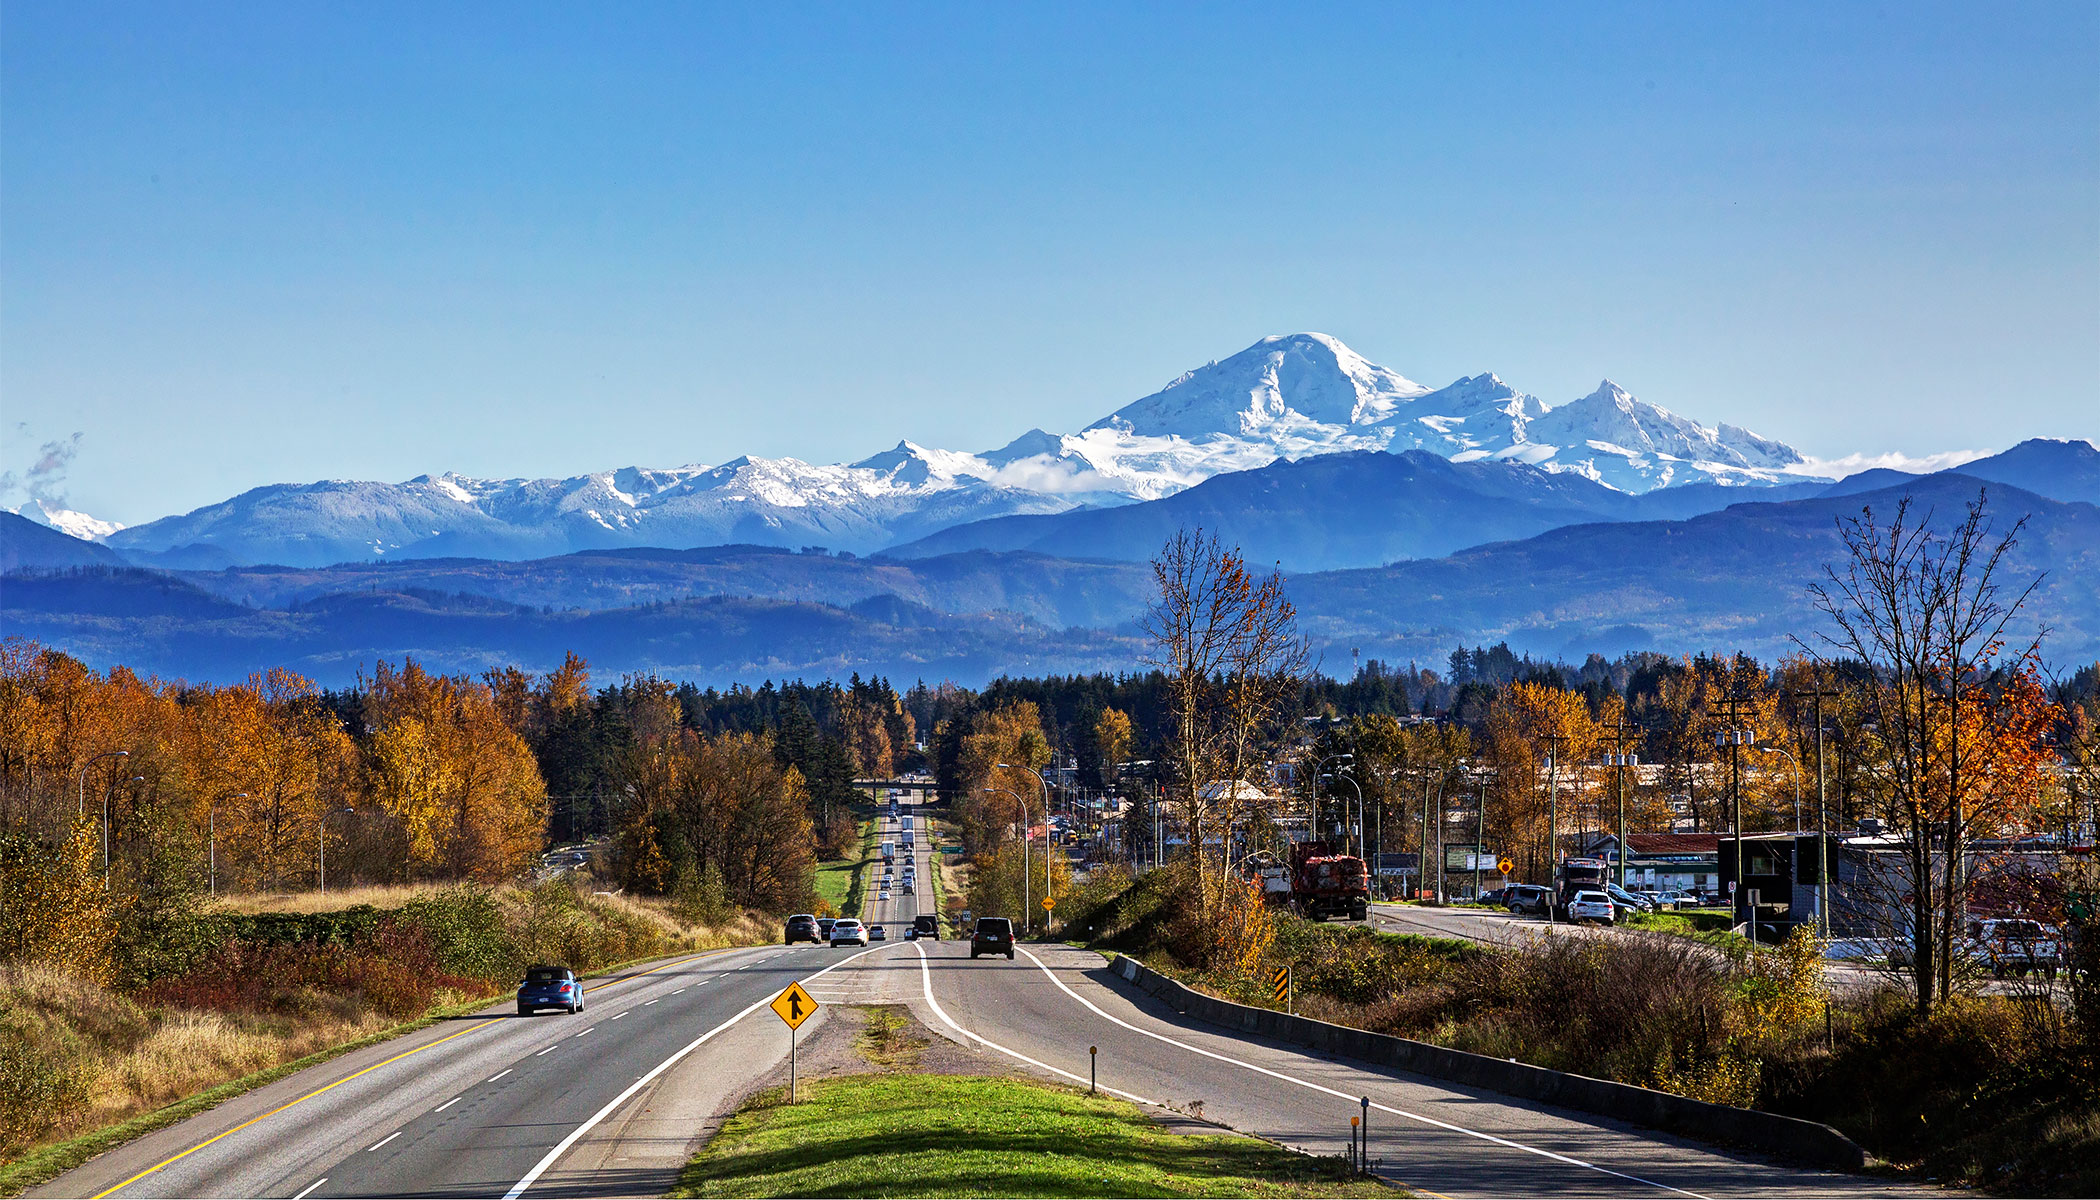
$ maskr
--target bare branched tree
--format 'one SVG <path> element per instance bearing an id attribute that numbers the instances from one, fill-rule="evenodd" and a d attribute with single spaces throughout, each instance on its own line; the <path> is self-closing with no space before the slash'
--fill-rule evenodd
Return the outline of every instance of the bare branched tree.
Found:
<path id="1" fill-rule="evenodd" d="M 1151 562 L 1158 594 L 1141 624 L 1152 644 L 1146 660 L 1166 675 L 1172 775 L 1193 851 L 1202 867 L 1207 902 L 1227 863 L 1204 863 L 1205 838 L 1214 831 L 1226 847 L 1246 798 L 1238 784 L 1258 772 L 1278 714 L 1297 693 L 1308 656 L 1279 572 L 1255 578 L 1240 554 L 1199 529 L 1178 531 Z"/>
<path id="2" fill-rule="evenodd" d="M 1977 686 L 1997 668 L 2029 668 L 2036 660 L 2041 633 L 2018 652 L 2007 654 L 2006 631 L 2041 581 L 2039 576 L 2014 593 L 2001 586 L 1999 575 L 2026 519 L 2000 535 L 1989 518 L 1981 490 L 1959 523 L 1946 534 L 1934 532 L 1930 510 L 1920 515 L 1906 496 L 1886 524 L 1870 508 L 1837 524 L 1850 561 L 1810 589 L 1818 608 L 1831 618 L 1836 632 L 1819 634 L 1824 647 L 1873 667 L 1863 706 L 1878 727 L 1880 780 L 1892 829 L 1903 841 L 1902 887 L 1908 920 L 1893 931 L 1906 946 L 1918 1012 L 1928 1014 L 1936 1000 L 1945 998 L 1958 968 L 1956 939 L 1964 922 L 1966 843 L 1971 831 L 1971 796 L 2001 783 L 1977 761 L 1992 756 L 1973 705 L 1984 703 Z"/>

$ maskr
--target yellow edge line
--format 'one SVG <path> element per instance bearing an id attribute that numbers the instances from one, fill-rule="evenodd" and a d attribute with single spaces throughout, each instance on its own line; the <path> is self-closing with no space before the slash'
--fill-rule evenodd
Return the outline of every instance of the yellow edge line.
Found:
<path id="1" fill-rule="evenodd" d="M 492 1023 L 495 1017 L 470 1026 L 456 1033 L 396 1055 L 320 1088 L 236 1126 L 148 1168 L 95 1196 L 92 1200 L 100 1200 L 181 1159 L 251 1125 L 388 1064 L 464 1035 Z"/>
<path id="2" fill-rule="evenodd" d="M 140 1180 L 222 1139 L 334 1088 L 392 1063 L 480 1029 L 501 1018 L 489 1018 L 450 1035 L 400 1053 L 353 1074 L 323 1086 L 221 1133 L 154 1165 L 94 1196 L 91 1200 L 102 1200 Z M 687 958 L 665 963 L 656 968 L 615 979 L 604 986 L 611 986 L 702 958 L 755 947 L 730 947 L 701 953 Z"/>

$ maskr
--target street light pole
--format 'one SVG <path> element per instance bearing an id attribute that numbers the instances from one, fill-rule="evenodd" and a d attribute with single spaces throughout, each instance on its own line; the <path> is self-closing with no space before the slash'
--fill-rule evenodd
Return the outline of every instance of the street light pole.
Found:
<path id="1" fill-rule="evenodd" d="M 1055 900 L 1050 859 L 1052 846 L 1048 818 L 1052 801 L 1048 783 L 1037 770 L 1023 766 L 1018 767 L 1008 764 L 994 764 L 1001 769 L 1019 769 L 1029 774 L 1042 789 L 1045 824 L 1044 842 L 1045 846 L 1044 860 L 1045 868 L 1046 901 Z M 1028 831 L 1024 828 L 1024 842 Z M 1046 916 L 1046 930 L 1049 923 Z M 1024 875 L 1025 871 L 1025 855 L 1024 851 Z"/>
<path id="2" fill-rule="evenodd" d="M 1628 750 L 1640 728 L 1637 724 L 1622 720 L 1611 726 L 1616 750 L 1607 755 L 1607 763 L 1618 770 L 1617 848 L 1615 853 L 1617 884 L 1623 891 L 1626 885 L 1626 860 L 1628 853 L 1625 813 L 1626 807 L 1626 771 L 1637 764 L 1637 757 Z"/>
<path id="3" fill-rule="evenodd" d="M 1005 794 L 1015 799 L 1022 812 L 1023 822 L 1023 833 L 1021 844 L 1023 854 L 1022 871 L 1024 890 L 1023 933 L 1032 932 L 1032 886 L 1029 876 L 1027 859 L 1028 855 L 1027 839 L 1029 819 L 1026 801 L 1019 793 L 1002 787 L 988 785 L 984 791 Z"/>
<path id="4" fill-rule="evenodd" d="M 1796 697 L 1813 696 L 1817 736 L 1816 747 L 1818 774 L 1818 913 L 1821 936 L 1827 940 L 1831 932 L 1829 909 L 1829 881 L 1830 867 L 1828 851 L 1829 831 L 1825 766 L 1825 731 L 1823 702 L 1826 697 L 1836 698 L 1840 693 L 1822 687 L 1819 680 L 1816 689 L 1791 693 Z"/>
<path id="5" fill-rule="evenodd" d="M 84 801 L 84 777 L 88 770 L 95 762 L 105 758 L 129 758 L 129 750 L 116 750 L 93 756 L 84 762 L 79 772 L 79 780 L 76 815 L 85 816 Z"/>
<path id="6" fill-rule="evenodd" d="M 1546 915 L 1549 925 L 1555 924 L 1559 897 L 1558 868 L 1559 864 L 1557 803 L 1558 799 L 1557 771 L 1560 748 L 1568 739 L 1563 734 L 1546 734 L 1542 739 L 1548 744 L 1549 787 L 1548 882 L 1549 899 L 1546 905 Z"/>

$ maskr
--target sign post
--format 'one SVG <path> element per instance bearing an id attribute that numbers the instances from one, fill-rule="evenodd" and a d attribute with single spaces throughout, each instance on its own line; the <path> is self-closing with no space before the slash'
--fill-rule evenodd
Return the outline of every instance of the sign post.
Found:
<path id="1" fill-rule="evenodd" d="M 797 1098 L 796 1034 L 799 1026 L 815 1014 L 819 1006 L 802 987 L 799 982 L 793 982 L 769 1005 L 790 1030 L 790 1077 L 789 1100 L 792 1104 Z"/>

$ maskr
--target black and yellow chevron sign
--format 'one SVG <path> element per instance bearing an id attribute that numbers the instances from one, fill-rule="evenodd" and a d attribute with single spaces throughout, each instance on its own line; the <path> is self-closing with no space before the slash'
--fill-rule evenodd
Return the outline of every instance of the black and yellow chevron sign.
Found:
<path id="1" fill-rule="evenodd" d="M 1290 989 L 1290 970 L 1287 966 L 1273 970 L 1272 977 L 1273 997 L 1278 1002 L 1283 1002 L 1287 999 Z"/>

